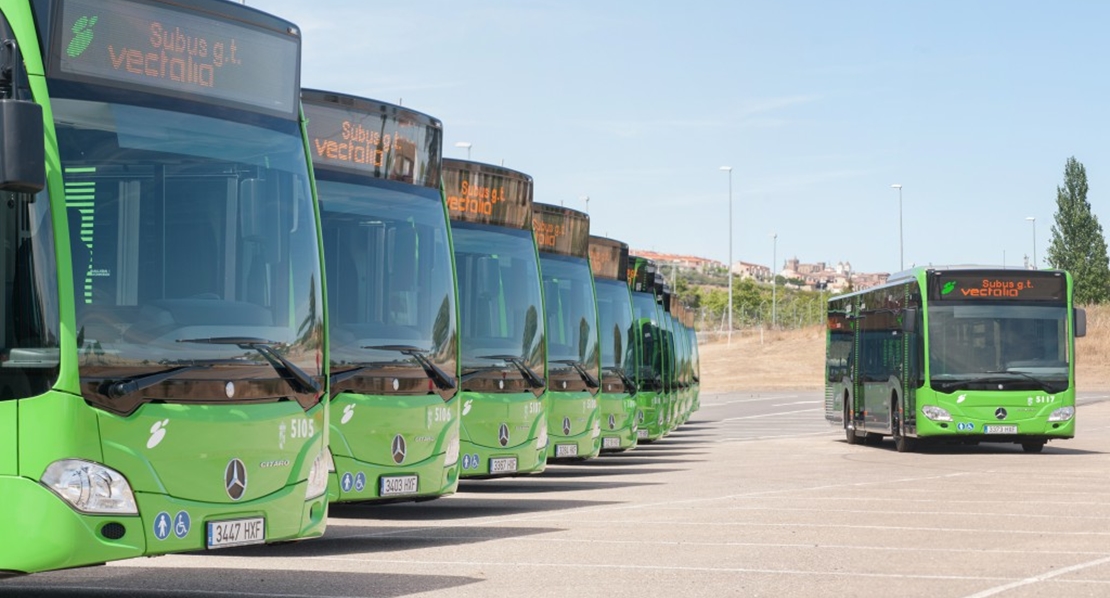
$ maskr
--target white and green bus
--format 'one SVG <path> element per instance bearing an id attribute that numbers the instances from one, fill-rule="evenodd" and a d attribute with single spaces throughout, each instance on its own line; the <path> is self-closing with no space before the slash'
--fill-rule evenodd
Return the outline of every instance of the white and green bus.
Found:
<path id="1" fill-rule="evenodd" d="M 454 492 L 458 482 L 459 428 L 455 276 L 445 204 L 441 196 L 442 125 L 438 119 L 397 105 L 329 91 L 303 90 L 302 94 L 318 192 L 327 269 L 332 393 L 329 442 L 334 464 L 328 487 L 331 502 L 369 502 L 433 498 Z"/>
<path id="2" fill-rule="evenodd" d="M 825 416 L 829 422 L 844 429 L 847 443 L 876 442 L 890 435 L 898 452 L 911 451 L 920 442 L 934 440 L 972 443 L 1001 442 L 1020 444 L 1026 452 L 1040 452 L 1048 441 L 1072 438 L 1075 433 L 1075 337 L 1085 335 L 1085 312 L 1072 306 L 1073 281 L 1067 272 L 980 268 L 917 268 L 892 276 L 885 284 L 828 300 Z"/>
<path id="3" fill-rule="evenodd" d="M 544 316 L 539 263 L 532 227 L 532 177 L 500 166 L 450 159 L 444 161 L 444 187 L 451 224 L 459 293 L 460 397 L 460 476 L 464 478 L 518 475 L 544 471 L 548 441 L 548 426 L 544 395 L 548 385 Z"/>
<path id="4" fill-rule="evenodd" d="M 322 251 L 299 95 L 300 34 L 294 24 L 242 5 L 218 0 L 0 0 L 0 187 L 0 243 L 4 317 L 0 322 L 0 565 L 0 576 L 95 564 L 125 558 L 295 539 L 323 534 L 326 516 L 328 363 Z"/>
<path id="5" fill-rule="evenodd" d="M 597 395 L 601 425 L 601 452 L 614 452 L 630 450 L 636 446 L 638 428 L 636 395 L 639 389 L 635 379 L 636 371 L 637 348 L 631 293 L 628 283 L 629 249 L 627 243 L 603 237 L 590 235 L 589 240 L 589 254 L 597 298 L 598 321 L 601 367 L 600 391 Z"/>
<path id="6" fill-rule="evenodd" d="M 589 259 L 589 217 L 586 213 L 559 206 L 536 203 L 533 207 L 533 227 L 539 254 L 544 293 L 545 327 L 549 377 L 546 398 L 549 446 L 547 460 L 593 458 L 599 454 L 601 449 L 598 395 L 600 388 L 600 362 L 598 336 L 597 303 Z"/>

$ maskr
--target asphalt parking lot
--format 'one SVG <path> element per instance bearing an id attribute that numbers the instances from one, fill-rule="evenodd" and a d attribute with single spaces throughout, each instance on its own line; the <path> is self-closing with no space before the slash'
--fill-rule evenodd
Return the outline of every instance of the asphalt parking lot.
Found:
<path id="1" fill-rule="evenodd" d="M 132 560 L 88 569 L 47 573 L 0 581 L 0 596 L 268 596 L 291 597 L 510 596 L 609 597 L 657 595 L 704 596 L 946 596 L 961 597 L 1110 596 L 1110 393 L 1081 392 L 1077 439 L 1049 444 L 1043 454 L 1024 454 L 1018 445 L 941 446 L 910 454 L 896 454 L 890 441 L 878 446 L 851 446 L 823 420 L 820 391 L 767 393 L 743 392 L 702 396 L 703 407 L 687 425 L 660 441 L 624 454 L 550 468 L 540 476 L 464 482 L 455 496 L 422 503 L 333 507 L 326 537 L 299 543 Z"/>

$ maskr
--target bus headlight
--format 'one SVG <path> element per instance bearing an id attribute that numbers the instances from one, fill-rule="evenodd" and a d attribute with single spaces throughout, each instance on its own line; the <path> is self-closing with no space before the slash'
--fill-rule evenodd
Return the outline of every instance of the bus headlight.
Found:
<path id="1" fill-rule="evenodd" d="M 536 442 L 536 446 L 537 450 L 541 450 L 546 448 L 548 443 L 548 432 L 545 425 L 540 426 L 539 432 L 537 436 Z"/>
<path id="2" fill-rule="evenodd" d="M 85 513 L 102 514 L 119 514 L 138 515 L 137 508 L 132 490 L 123 475 L 116 471 L 102 465 L 84 460 L 67 459 L 56 461 L 48 466 L 42 477 L 41 482 L 76 509 Z"/>
<path id="3" fill-rule="evenodd" d="M 932 405 L 924 405 L 921 409 L 923 415 L 927 418 L 934 421 L 952 421 L 953 419 L 948 411 L 940 407 Z"/>
<path id="4" fill-rule="evenodd" d="M 460 450 L 460 441 L 458 433 L 452 433 L 446 443 L 444 461 L 444 466 L 452 466 L 459 461 Z"/>
<path id="5" fill-rule="evenodd" d="M 314 499 L 324 494 L 327 489 L 329 468 L 330 452 L 326 450 L 320 452 L 314 460 L 309 473 L 305 499 L 306 501 Z"/>
<path id="6" fill-rule="evenodd" d="M 1062 407 L 1055 410 L 1051 413 L 1048 419 L 1049 422 L 1057 422 L 1070 420 L 1074 417 L 1075 411 L 1074 407 L 1069 406 L 1067 407 Z"/>

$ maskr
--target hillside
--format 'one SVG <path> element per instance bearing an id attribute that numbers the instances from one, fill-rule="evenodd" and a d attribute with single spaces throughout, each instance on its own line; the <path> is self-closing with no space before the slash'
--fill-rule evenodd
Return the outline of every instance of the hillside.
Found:
<path id="1" fill-rule="evenodd" d="M 825 341 L 823 326 L 812 326 L 805 329 L 773 332 L 764 331 L 761 337 L 759 330 L 734 333 L 731 347 L 724 341 L 700 345 L 702 391 L 710 393 L 744 390 L 797 389 L 820 390 L 823 386 L 823 376 Z M 1077 388 L 1081 390 L 1095 390 L 1110 389 L 1110 305 L 1088 308 L 1088 335 L 1076 341 L 1077 365 Z"/>

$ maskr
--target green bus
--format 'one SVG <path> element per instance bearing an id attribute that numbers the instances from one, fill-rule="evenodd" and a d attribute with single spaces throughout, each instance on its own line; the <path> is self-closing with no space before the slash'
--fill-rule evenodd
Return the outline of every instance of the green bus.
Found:
<path id="1" fill-rule="evenodd" d="M 590 235 L 589 240 L 589 254 L 597 298 L 598 322 L 601 366 L 600 391 L 597 396 L 602 430 L 601 437 L 601 452 L 616 452 L 629 450 L 636 446 L 638 429 L 636 395 L 639 388 L 635 378 L 637 356 L 631 293 L 628 283 L 629 246 L 621 241 Z"/>
<path id="2" fill-rule="evenodd" d="M 384 501 L 432 498 L 456 491 L 458 481 L 459 427 L 455 277 L 446 210 L 441 193 L 442 125 L 437 119 L 403 107 L 350 95 L 316 90 L 301 91 L 319 197 L 328 289 L 331 386 L 329 443 L 334 465 L 329 481 L 329 501 Z"/>
<path id="3" fill-rule="evenodd" d="M 443 177 L 458 281 L 460 346 L 460 477 L 490 477 L 542 472 L 545 468 L 548 432 L 544 395 L 547 388 L 547 368 L 545 330 L 539 261 L 532 229 L 532 179 L 528 175 L 502 167 L 467 161 L 444 159 Z"/>
<path id="4" fill-rule="evenodd" d="M 688 345 L 689 339 L 681 319 L 682 306 L 673 292 L 668 292 L 668 314 L 673 334 L 676 353 L 676 364 L 675 381 L 677 400 L 674 428 L 679 427 L 688 420 L 692 409 L 692 391 L 690 377 L 690 349 Z"/>
<path id="5" fill-rule="evenodd" d="M 691 310 L 684 307 L 682 314 L 682 320 L 684 324 L 690 350 L 690 358 L 689 375 L 691 391 L 691 402 L 690 415 L 696 412 L 700 409 L 700 360 L 698 348 L 698 342 L 695 319 L 695 313 Z"/>
<path id="6" fill-rule="evenodd" d="M 133 557 L 321 536 L 326 516 L 328 364 L 323 269 L 316 204 L 299 100 L 300 35 L 296 25 L 239 4 L 214 0 L 0 0 L 0 34 L 7 63 L 0 71 L 0 188 L 3 195 L 4 312 L 0 361 L 0 539 L 0 576 L 74 567 Z"/>
<path id="7" fill-rule="evenodd" d="M 1072 306 L 1072 281 L 1068 272 L 978 268 L 916 268 L 896 275 L 882 285 L 828 300 L 825 417 L 831 424 L 843 427 L 848 443 L 875 442 L 892 435 L 897 452 L 912 451 L 917 443 L 929 440 L 1018 443 L 1027 452 L 1040 452 L 1048 440 L 1073 438 L 1075 431 L 1075 379 L 1074 338 L 1085 334 L 1085 312 Z"/>
<path id="8" fill-rule="evenodd" d="M 548 425 L 548 460 L 594 458 L 601 452 L 600 427 L 597 395 L 600 390 L 600 362 L 598 336 L 597 302 L 589 259 L 589 217 L 585 213 L 559 206 L 536 203 L 533 207 L 533 229 L 539 253 L 545 312 L 545 336 L 549 375 L 546 402 Z"/>
<path id="9" fill-rule="evenodd" d="M 663 434 L 667 435 L 676 428 L 679 398 L 677 384 L 678 358 L 673 323 L 669 313 L 671 294 L 670 288 L 662 274 L 657 271 L 654 278 L 655 294 L 657 305 L 657 323 L 662 355 L 662 366 L 661 375 L 663 394 L 662 408 L 663 412 Z"/>
<path id="10" fill-rule="evenodd" d="M 653 260 L 637 256 L 629 256 L 629 282 L 633 304 L 635 336 L 635 353 L 637 357 L 634 377 L 638 382 L 636 397 L 637 409 L 637 442 L 650 442 L 663 437 L 667 409 L 664 383 L 665 359 L 661 321 L 661 308 L 656 297 L 656 266 Z"/>

